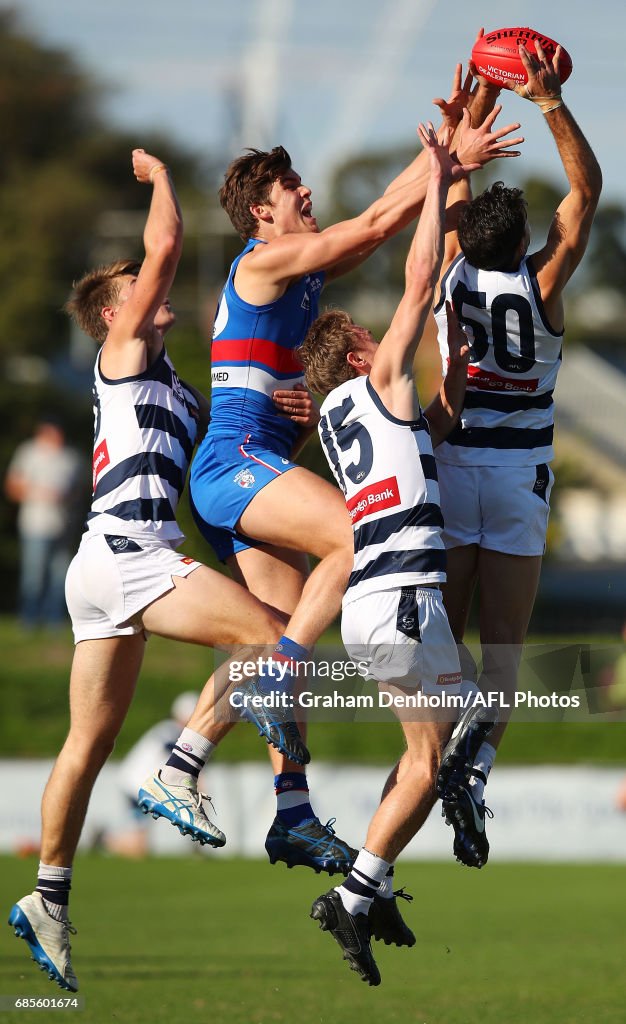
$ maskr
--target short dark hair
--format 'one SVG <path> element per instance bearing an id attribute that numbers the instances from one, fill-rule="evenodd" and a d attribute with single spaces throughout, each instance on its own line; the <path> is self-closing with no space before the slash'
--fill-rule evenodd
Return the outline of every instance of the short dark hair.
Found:
<path id="1" fill-rule="evenodd" d="M 249 209 L 254 204 L 267 203 L 273 183 L 286 175 L 291 169 L 291 158 L 283 146 L 276 146 L 269 152 L 251 148 L 231 163 L 225 174 L 224 182 L 219 192 L 220 203 L 227 213 L 233 225 L 243 239 L 248 241 L 257 229 L 258 222 Z"/>
<path id="2" fill-rule="evenodd" d="M 129 259 L 121 259 L 107 265 L 101 266 L 85 274 L 78 282 L 74 282 L 72 294 L 63 307 L 65 312 L 76 322 L 80 329 L 101 344 L 105 341 L 110 327 L 100 314 L 103 308 L 114 304 L 118 297 L 122 278 L 128 276 L 137 276 L 141 268 L 141 262 Z"/>
<path id="3" fill-rule="evenodd" d="M 337 386 L 357 376 L 357 372 L 347 361 L 346 356 L 355 345 L 354 322 L 347 312 L 340 310 L 328 310 L 320 315 L 312 324 L 302 344 L 295 352 L 305 368 L 305 380 L 308 387 L 313 391 L 325 396 Z"/>
<path id="4" fill-rule="evenodd" d="M 463 253 L 468 262 L 479 269 L 509 272 L 517 269 L 516 257 L 526 229 L 527 215 L 527 205 L 521 189 L 505 187 L 500 180 L 464 206 L 459 216 L 458 229 L 458 240 Z"/>

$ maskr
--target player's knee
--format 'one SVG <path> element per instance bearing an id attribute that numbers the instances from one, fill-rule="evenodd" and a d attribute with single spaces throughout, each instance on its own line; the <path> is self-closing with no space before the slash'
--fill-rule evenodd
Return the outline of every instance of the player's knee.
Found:
<path id="1" fill-rule="evenodd" d="M 242 624 L 241 634 L 234 639 L 237 644 L 268 645 L 273 645 L 279 640 L 284 631 L 285 620 L 267 606 L 263 605 L 259 609 L 253 620 Z"/>
<path id="2" fill-rule="evenodd" d="M 314 536 L 310 537 L 310 553 L 321 559 L 332 555 L 338 558 L 345 557 L 351 568 L 354 556 L 352 527 L 344 508 L 340 516 L 332 515 L 319 523 L 319 528 Z"/>
<path id="3" fill-rule="evenodd" d="M 66 743 L 66 750 L 76 764 L 80 766 L 80 771 L 86 773 L 94 769 L 99 770 L 113 752 L 119 730 L 112 726 L 105 726 L 94 732 L 78 734 L 71 732 Z"/>

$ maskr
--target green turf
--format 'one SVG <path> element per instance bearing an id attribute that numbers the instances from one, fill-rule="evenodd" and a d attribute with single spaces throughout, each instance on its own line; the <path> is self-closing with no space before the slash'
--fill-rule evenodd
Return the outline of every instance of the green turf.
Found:
<path id="1" fill-rule="evenodd" d="M 0 749 L 3 757 L 55 757 L 66 735 L 68 720 L 68 682 L 73 648 L 69 629 L 51 635 L 46 633 L 24 634 L 11 617 L 0 618 L 0 647 L 4 653 L 0 665 L 0 691 L 5 712 L 0 718 Z M 512 723 L 499 750 L 498 763 L 565 763 L 626 764 L 626 721 L 589 721 L 579 723 L 537 722 Z M 121 757 L 150 726 L 168 715 L 173 698 L 183 690 L 199 690 L 213 670 L 213 652 L 203 648 L 153 637 L 148 644 L 138 687 L 127 719 L 116 746 L 114 757 Z M 389 713 L 388 722 L 364 723 L 312 722 L 308 742 L 316 759 L 390 765 L 396 758 L 400 743 L 398 727 Z M 265 760 L 265 749 L 253 730 L 243 725 L 234 730 L 218 749 L 215 761 Z M 326 635 L 325 641 L 341 649 L 337 631 Z"/>
<path id="2" fill-rule="evenodd" d="M 374 946 L 384 984 L 370 990 L 342 962 L 339 947 L 307 917 L 312 899 L 328 887 L 326 876 L 316 876 L 302 868 L 290 872 L 263 862 L 228 861 L 217 854 L 209 860 L 151 860 L 139 863 L 90 856 L 77 859 L 72 912 L 80 933 L 73 939 L 75 965 L 86 1007 L 76 1018 L 84 1024 L 118 1021 L 127 1024 L 186 1024 L 196 1020 L 219 1024 L 421 1024 L 623 1024 L 626 1001 L 626 979 L 623 968 L 623 940 L 626 911 L 625 868 L 618 866 L 490 865 L 480 873 L 451 864 L 407 865 L 398 871 L 398 881 L 413 890 L 416 902 L 402 907 L 419 940 L 412 950 Z M 0 994 L 44 996 L 61 993 L 28 961 L 28 949 L 6 926 L 1 933 Z M 13 898 L 30 890 L 37 862 L 0 858 L 4 914 Z M 32 1018 L 24 1012 L 2 1014 L 3 1024 Z"/>

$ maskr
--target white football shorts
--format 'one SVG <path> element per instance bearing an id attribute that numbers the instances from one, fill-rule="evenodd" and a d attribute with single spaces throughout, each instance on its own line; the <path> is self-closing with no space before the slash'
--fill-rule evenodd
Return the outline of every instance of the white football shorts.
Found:
<path id="1" fill-rule="evenodd" d="M 174 587 L 173 577 L 186 577 L 201 565 L 198 561 L 184 556 L 164 541 L 85 533 L 78 550 L 68 569 L 65 586 L 67 606 L 71 617 L 75 643 L 85 640 L 101 639 L 138 633 L 143 629 L 138 614 L 155 600 Z"/>
<path id="2" fill-rule="evenodd" d="M 512 555 L 534 556 L 543 555 L 550 509 L 549 502 L 555 475 L 547 464 L 522 467 L 463 467 L 437 462 L 441 508 L 444 520 L 443 538 L 446 549 L 475 544 L 483 548 Z"/>
<path id="3" fill-rule="evenodd" d="M 353 661 L 367 664 L 367 678 L 382 682 L 394 681 L 403 688 L 420 688 L 426 694 L 453 694 L 460 693 L 461 675 L 458 651 L 443 604 L 441 591 L 437 588 L 410 586 L 362 595 L 343 607 L 341 629 L 344 646 Z"/>

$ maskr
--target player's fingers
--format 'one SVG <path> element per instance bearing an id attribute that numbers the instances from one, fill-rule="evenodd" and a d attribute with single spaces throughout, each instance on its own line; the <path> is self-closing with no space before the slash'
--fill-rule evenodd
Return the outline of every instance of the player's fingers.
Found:
<path id="1" fill-rule="evenodd" d="M 491 127 L 502 109 L 502 105 L 496 104 L 493 109 L 493 110 L 485 119 L 483 123 L 483 127 L 488 131 L 492 128 Z"/>
<path id="2" fill-rule="evenodd" d="M 520 123 L 512 123 L 508 125 L 499 129 L 492 133 L 491 133 L 493 138 L 498 141 L 503 138 L 507 135 L 514 131 L 516 131 L 521 127 Z"/>
<path id="3" fill-rule="evenodd" d="M 457 63 L 455 69 L 453 80 L 453 92 L 457 92 L 461 90 L 461 86 L 462 66 L 461 63 Z"/>
<path id="4" fill-rule="evenodd" d="M 428 134 L 424 125 L 421 122 L 418 126 L 418 133 L 424 145 L 430 145 L 430 140 Z"/>
<path id="5" fill-rule="evenodd" d="M 556 48 L 554 57 L 552 63 L 552 67 L 555 73 L 559 74 L 560 61 L 562 53 L 562 48 L 559 43 Z"/>
<path id="6" fill-rule="evenodd" d="M 463 93 L 468 93 L 471 87 L 474 75 L 472 70 L 473 64 L 470 62 L 462 88 Z"/>
<path id="7" fill-rule="evenodd" d="M 480 28 L 479 28 L 476 36 L 475 43 L 479 41 L 484 35 L 484 28 L 482 27 Z"/>
<path id="8" fill-rule="evenodd" d="M 513 146 L 517 146 L 522 145 L 525 141 L 525 137 L 521 136 L 516 137 L 511 139 L 499 140 L 495 143 L 494 148 L 501 149 L 505 149 L 509 148 Z"/>
<path id="9" fill-rule="evenodd" d="M 533 58 L 530 53 L 522 43 L 519 47 L 519 55 L 523 65 L 527 72 L 534 71 L 537 64 L 536 58 Z"/>
<path id="10" fill-rule="evenodd" d="M 541 63 L 545 65 L 547 62 L 546 54 L 540 42 L 535 40 L 535 46 L 538 57 Z"/>
<path id="11" fill-rule="evenodd" d="M 453 132 L 452 126 L 448 125 L 443 130 L 440 136 L 436 136 L 437 141 L 442 145 L 446 147 L 450 144 L 452 138 Z"/>

